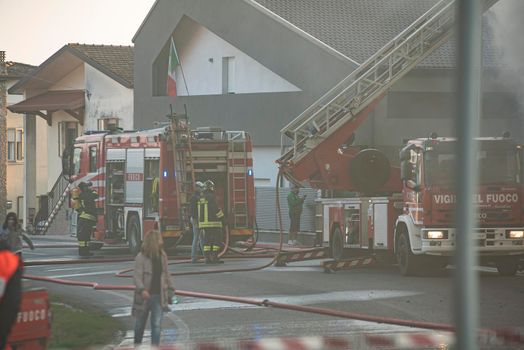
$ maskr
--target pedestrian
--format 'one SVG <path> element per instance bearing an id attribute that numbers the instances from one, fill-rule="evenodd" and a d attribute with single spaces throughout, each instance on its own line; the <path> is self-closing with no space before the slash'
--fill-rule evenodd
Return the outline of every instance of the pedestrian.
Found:
<path id="1" fill-rule="evenodd" d="M 79 214 L 77 228 L 78 249 L 80 257 L 88 257 L 93 255 L 90 251 L 89 243 L 93 232 L 97 222 L 97 210 L 95 201 L 98 197 L 98 194 L 91 188 L 92 184 L 91 182 L 87 183 L 81 182 L 78 186 L 80 193 L 73 197 L 75 202 L 74 206 Z"/>
<path id="2" fill-rule="evenodd" d="M 290 226 L 288 240 L 288 245 L 298 245 L 298 233 L 300 230 L 300 218 L 302 213 L 303 205 L 306 195 L 299 197 L 299 188 L 297 185 L 293 185 L 292 191 L 289 194 L 287 198 L 289 211 L 290 222 Z"/>
<path id="3" fill-rule="evenodd" d="M 27 243 L 31 250 L 34 250 L 34 246 L 32 241 L 26 234 L 22 228 L 20 224 L 16 213 L 12 212 L 8 213 L 2 226 L 0 232 L 1 239 L 7 240 L 7 244 L 12 252 L 21 256 L 22 252 L 22 239 Z"/>
<path id="4" fill-rule="evenodd" d="M 205 190 L 203 195 L 197 204 L 198 210 L 198 216 L 199 228 L 204 230 L 204 248 L 205 264 L 217 264 L 222 263 L 219 258 L 220 240 L 222 233 L 223 224 L 225 221 L 225 216 L 224 214 L 217 204 L 216 198 L 214 192 L 215 184 L 210 179 L 204 182 Z"/>
<path id="5" fill-rule="evenodd" d="M 0 239 L 0 326 L 0 350 L 6 348 L 9 334 L 16 320 L 20 307 L 22 296 L 22 286 L 21 282 L 22 274 L 22 265 L 21 258 L 17 255 L 11 252 L 7 240 Z"/>
<path id="6" fill-rule="evenodd" d="M 192 263 L 197 263 L 197 251 L 200 244 L 200 230 L 198 224 L 198 202 L 203 194 L 204 188 L 204 184 L 198 180 L 195 184 L 195 191 L 192 196 L 190 202 L 190 220 L 192 227 L 193 237 L 191 255 L 191 259 Z"/>
<path id="7" fill-rule="evenodd" d="M 144 330 L 150 313 L 151 313 L 151 345 L 158 346 L 160 342 L 161 330 L 161 323 L 163 311 L 169 311 L 169 306 L 174 296 L 174 287 L 168 269 L 167 256 L 163 248 L 163 240 L 159 230 L 152 230 L 146 236 L 141 248 L 141 252 L 135 257 L 134 272 L 134 280 L 135 288 L 132 312 L 136 319 L 135 327 L 134 342 L 136 346 L 142 343 Z"/>

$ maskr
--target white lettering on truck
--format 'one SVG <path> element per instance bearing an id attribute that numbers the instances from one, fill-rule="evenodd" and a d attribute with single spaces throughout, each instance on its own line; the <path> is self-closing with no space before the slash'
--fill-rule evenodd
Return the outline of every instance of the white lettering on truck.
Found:
<path id="1" fill-rule="evenodd" d="M 490 193 L 485 195 L 480 194 L 476 194 L 473 199 L 473 202 L 477 204 L 496 204 L 517 203 L 519 200 L 519 195 L 516 193 Z M 437 204 L 454 204 L 456 201 L 456 196 L 452 194 L 439 194 L 434 196 L 434 202 Z"/>

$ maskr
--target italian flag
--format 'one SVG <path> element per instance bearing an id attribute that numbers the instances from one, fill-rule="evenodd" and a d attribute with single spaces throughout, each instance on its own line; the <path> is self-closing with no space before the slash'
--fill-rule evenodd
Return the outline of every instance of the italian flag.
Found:
<path id="1" fill-rule="evenodd" d="M 167 95 L 173 97 L 177 96 L 176 82 L 175 73 L 176 67 L 180 64 L 176 50 L 173 38 L 171 37 L 170 51 L 169 56 L 168 72 L 167 83 Z"/>

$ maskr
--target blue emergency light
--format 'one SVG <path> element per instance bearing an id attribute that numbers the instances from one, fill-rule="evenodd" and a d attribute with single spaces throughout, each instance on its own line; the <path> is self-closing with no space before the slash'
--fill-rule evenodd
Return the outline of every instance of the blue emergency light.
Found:
<path id="1" fill-rule="evenodd" d="M 168 172 L 169 171 L 165 170 L 163 172 L 163 176 L 165 179 L 168 175 Z"/>
<path id="2" fill-rule="evenodd" d="M 247 174 L 248 176 L 252 176 L 253 174 L 253 170 L 252 169 L 248 169 Z"/>

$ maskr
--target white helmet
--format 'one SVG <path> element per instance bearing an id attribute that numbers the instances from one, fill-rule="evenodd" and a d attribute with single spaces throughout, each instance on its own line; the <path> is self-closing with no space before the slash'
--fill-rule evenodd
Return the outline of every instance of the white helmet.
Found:
<path id="1" fill-rule="evenodd" d="M 195 183 L 195 187 L 196 191 L 201 192 L 203 191 L 205 186 L 203 185 L 205 184 L 200 181 L 198 181 Z"/>
<path id="2" fill-rule="evenodd" d="M 206 190 L 211 191 L 213 191 L 215 186 L 214 182 L 210 180 L 206 180 L 204 184 Z"/>

